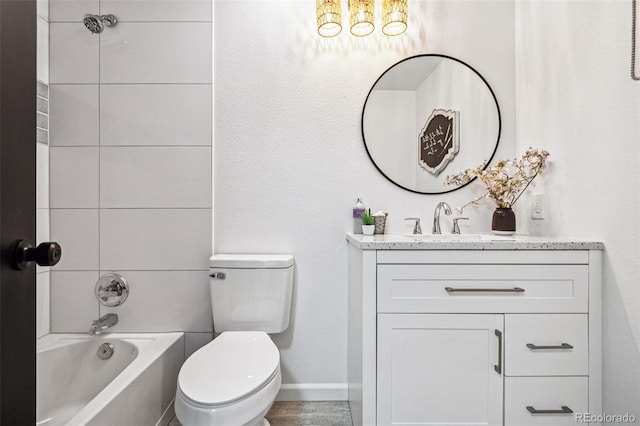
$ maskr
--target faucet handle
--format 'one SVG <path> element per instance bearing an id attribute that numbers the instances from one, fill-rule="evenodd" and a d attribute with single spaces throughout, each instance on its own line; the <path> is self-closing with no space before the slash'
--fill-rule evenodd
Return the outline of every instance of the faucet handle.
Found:
<path id="1" fill-rule="evenodd" d="M 458 222 L 460 220 L 469 220 L 469 218 L 467 217 L 457 217 L 453 218 L 453 223 L 452 234 L 461 234 Z"/>
<path id="2" fill-rule="evenodd" d="M 403 219 L 406 220 L 414 220 L 415 222 L 414 231 L 413 229 L 413 234 L 422 234 L 421 226 L 420 225 L 420 220 L 422 219 L 415 217 L 411 217 Z"/>
<path id="3" fill-rule="evenodd" d="M 104 305 L 104 306 L 113 307 L 121 305 L 127 298 L 129 294 L 129 287 L 126 279 L 121 275 L 114 273 L 107 273 L 100 278 L 96 284 L 95 289 L 95 295 L 100 303 Z"/>

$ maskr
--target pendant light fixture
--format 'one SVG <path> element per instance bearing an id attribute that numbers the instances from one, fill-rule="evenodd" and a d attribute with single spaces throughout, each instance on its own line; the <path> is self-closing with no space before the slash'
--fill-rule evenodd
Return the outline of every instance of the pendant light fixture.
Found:
<path id="1" fill-rule="evenodd" d="M 383 33 L 388 36 L 394 36 L 399 35 L 405 32 L 407 28 L 407 0 L 383 0 L 382 23 L 383 27 L 382 28 Z"/>
<path id="2" fill-rule="evenodd" d="M 361 37 L 366 36 L 372 33 L 374 29 L 374 18 L 375 0 L 349 0 L 350 26 L 351 33 L 355 36 Z"/>
<path id="3" fill-rule="evenodd" d="M 407 30 L 408 6 L 408 0 L 347 0 L 347 6 L 349 13 L 349 26 L 351 34 L 358 37 L 363 37 L 373 33 L 375 26 L 375 15 L 376 1 L 381 2 L 382 12 L 378 18 L 382 24 L 382 32 L 387 36 L 395 36 L 403 33 Z M 342 12 L 341 0 L 316 0 L 317 31 L 321 37 L 335 37 L 342 31 Z"/>
<path id="4" fill-rule="evenodd" d="M 342 29 L 341 21 L 342 21 L 340 0 L 316 0 L 316 4 L 317 26 L 319 35 L 325 37 L 333 37 L 338 35 Z"/>

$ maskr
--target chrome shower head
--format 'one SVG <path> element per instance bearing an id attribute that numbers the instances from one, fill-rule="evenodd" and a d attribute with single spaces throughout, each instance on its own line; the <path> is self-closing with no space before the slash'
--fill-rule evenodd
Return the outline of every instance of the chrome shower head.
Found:
<path id="1" fill-rule="evenodd" d="M 101 33 L 104 29 L 104 25 L 111 26 L 115 25 L 118 22 L 115 16 L 111 14 L 107 15 L 98 15 L 86 14 L 84 17 L 83 22 L 87 29 L 89 29 L 92 33 L 97 34 Z"/>

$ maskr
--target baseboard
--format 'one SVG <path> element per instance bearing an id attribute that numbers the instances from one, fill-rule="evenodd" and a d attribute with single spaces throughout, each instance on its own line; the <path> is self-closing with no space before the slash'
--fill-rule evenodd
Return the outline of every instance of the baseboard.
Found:
<path id="1" fill-rule="evenodd" d="M 276 401 L 344 401 L 348 400 L 348 385 L 345 383 L 308 383 L 304 384 L 282 384 L 279 392 Z"/>

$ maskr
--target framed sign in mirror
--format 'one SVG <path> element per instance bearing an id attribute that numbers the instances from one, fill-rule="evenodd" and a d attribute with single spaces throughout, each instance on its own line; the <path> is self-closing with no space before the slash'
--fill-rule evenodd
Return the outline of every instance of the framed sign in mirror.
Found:
<path id="1" fill-rule="evenodd" d="M 482 163 L 489 164 L 495 153 L 500 139 L 501 127 L 500 111 L 495 94 L 485 79 L 472 67 L 456 58 L 437 54 L 426 54 L 411 57 L 394 64 L 379 77 L 372 87 L 365 102 L 362 115 L 362 134 L 367 153 L 378 170 L 393 183 L 409 191 L 427 194 L 438 194 L 455 190 L 460 188 L 444 186 L 446 176 Z"/>

